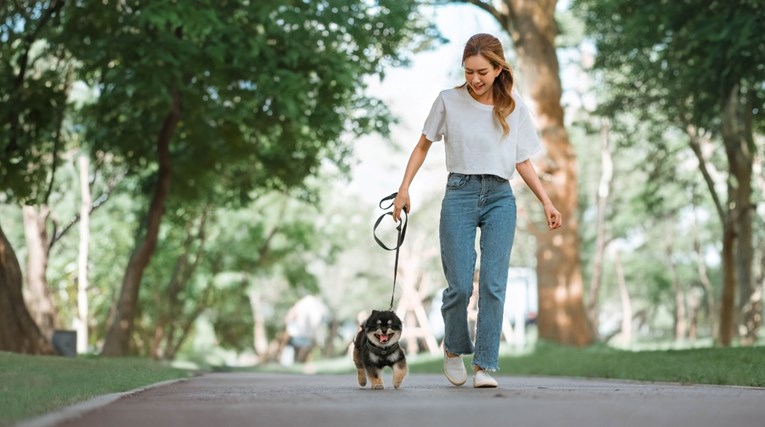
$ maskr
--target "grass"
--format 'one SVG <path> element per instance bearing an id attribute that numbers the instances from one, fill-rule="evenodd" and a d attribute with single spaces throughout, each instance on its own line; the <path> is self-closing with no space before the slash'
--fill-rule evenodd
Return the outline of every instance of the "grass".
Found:
<path id="1" fill-rule="evenodd" d="M 547 343 L 537 343 L 533 351 L 518 355 L 503 354 L 500 358 L 498 376 L 555 376 L 616 379 L 689 384 L 703 384 L 765 387 L 765 347 L 702 348 L 675 350 L 631 351 L 615 349 L 602 344 L 580 349 L 560 346 Z M 320 360 L 308 365 L 296 365 L 289 367 L 277 365 L 266 365 L 253 368 L 217 369 L 223 371 L 336 374 L 355 372 L 349 356 L 341 359 Z M 443 373 L 441 356 L 420 355 L 408 358 L 411 373 Z M 466 363 L 470 363 L 470 356 L 466 356 Z"/>
<path id="2" fill-rule="evenodd" d="M 108 358 L 86 357 L 70 358 L 50 356 L 31 356 L 0 352 L 0 426 L 9 425 L 16 421 L 35 416 L 101 395 L 126 391 L 162 381 L 188 377 L 191 372 L 178 369 L 145 359 L 131 358 Z"/>
<path id="3" fill-rule="evenodd" d="M 538 342 L 533 351 L 522 355 L 505 355 L 501 356 L 499 375 L 527 376 L 532 375 L 602 378 L 693 384 L 711 384 L 765 387 L 765 347 L 711 348 L 680 350 L 642 351 L 638 352 L 619 350 L 604 346 L 594 346 L 582 349 L 576 349 Z M 191 372 L 144 359 L 83 357 L 73 358 L 34 356 L 0 353 L 0 427 L 101 395 L 126 391 L 166 380 L 189 377 Z M 355 370 L 349 356 L 336 359 L 317 361 L 309 365 L 283 367 L 266 365 L 253 368 L 222 368 L 214 370 L 238 372 L 243 371 L 293 373 L 351 373 Z M 442 362 L 439 356 L 409 357 L 411 373 L 442 373 Z"/>
<path id="4" fill-rule="evenodd" d="M 644 351 L 635 352 L 615 349 L 605 346 L 594 346 L 581 349 L 577 349 L 542 343 L 538 343 L 534 351 L 525 355 L 501 357 L 499 375 L 533 376 L 537 375 L 616 379 L 693 384 L 705 384 L 765 387 L 765 347 L 711 348 L 678 350 Z M 412 366 L 412 371 L 421 372 L 442 373 L 442 362 L 440 358 Z"/>

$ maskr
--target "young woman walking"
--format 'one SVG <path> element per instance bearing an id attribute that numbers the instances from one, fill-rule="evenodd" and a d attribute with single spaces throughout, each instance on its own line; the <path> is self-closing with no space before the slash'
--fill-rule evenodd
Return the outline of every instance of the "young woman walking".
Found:
<path id="1" fill-rule="evenodd" d="M 394 205 L 393 218 L 399 222 L 402 209 L 409 213 L 411 207 L 408 189 L 433 143 L 444 138 L 448 176 L 441 210 L 439 233 L 442 263 L 448 287 L 443 293 L 442 314 L 445 325 L 444 350 L 444 371 L 448 380 L 457 387 L 467 381 L 467 373 L 461 355 L 473 354 L 473 387 L 496 387 L 498 382 L 487 372 L 498 370 L 498 356 L 510 256 L 516 225 L 516 203 L 509 181 L 516 170 L 542 204 L 549 229 L 561 227 L 561 213 L 552 205 L 529 159 L 542 149 L 529 110 L 513 87 L 514 80 L 499 40 L 490 34 L 476 34 L 469 39 L 464 48 L 462 60 L 466 82 L 458 87 L 442 91 L 436 99 L 425 122 L 421 136 L 409 159 Z M 474 345 L 468 328 L 467 307 L 473 288 L 473 278 L 477 258 L 475 244 L 477 228 L 481 228 L 478 315 Z"/>

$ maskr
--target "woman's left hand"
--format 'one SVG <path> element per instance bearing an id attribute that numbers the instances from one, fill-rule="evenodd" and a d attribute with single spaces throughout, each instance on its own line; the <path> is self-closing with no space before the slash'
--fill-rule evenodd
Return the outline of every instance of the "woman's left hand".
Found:
<path id="1" fill-rule="evenodd" d="M 549 228 L 552 230 L 559 228 L 562 224 L 562 216 L 560 212 L 551 204 L 545 204 L 544 207 L 545 214 Z"/>

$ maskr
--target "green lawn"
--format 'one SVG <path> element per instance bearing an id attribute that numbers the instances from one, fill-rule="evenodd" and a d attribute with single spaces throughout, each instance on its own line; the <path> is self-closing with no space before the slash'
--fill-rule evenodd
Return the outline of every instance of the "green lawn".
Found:
<path id="1" fill-rule="evenodd" d="M 622 379 L 646 381 L 749 386 L 765 388 L 765 347 L 727 348 L 713 348 L 658 351 L 642 351 L 638 352 L 619 350 L 603 346 L 594 346 L 582 349 L 567 348 L 549 344 L 537 344 L 535 351 L 521 356 L 506 356 L 501 358 L 499 375 L 538 375 Z M 436 360 L 428 361 L 411 368 L 417 372 L 442 372 L 442 362 L 440 358 Z"/>
<path id="2" fill-rule="evenodd" d="M 714 384 L 765 387 L 765 347 L 731 348 L 712 348 L 681 350 L 630 352 L 599 345 L 577 350 L 549 344 L 537 344 L 535 351 L 522 355 L 501 357 L 499 375 L 536 375 L 605 378 L 695 384 Z M 38 415 L 100 395 L 125 391 L 167 380 L 188 377 L 192 372 L 175 368 L 145 359 L 84 357 L 72 358 L 20 355 L 0 352 L 0 426 L 9 425 L 16 421 Z M 338 359 L 319 361 L 311 365 L 310 370 L 319 374 L 336 373 L 352 373 L 354 369 L 349 356 Z M 442 373 L 441 357 L 421 356 L 416 358 L 410 357 L 410 373 Z M 301 373 L 307 370 L 304 365 L 290 368 L 261 366 L 246 370 Z"/>
<path id="3" fill-rule="evenodd" d="M 15 421 L 44 413 L 101 395 L 126 391 L 162 381 L 188 377 L 191 373 L 144 359 L 130 358 L 106 358 L 86 357 L 70 358 L 50 356 L 31 356 L 0 352 L 0 425 L 9 425 Z"/>

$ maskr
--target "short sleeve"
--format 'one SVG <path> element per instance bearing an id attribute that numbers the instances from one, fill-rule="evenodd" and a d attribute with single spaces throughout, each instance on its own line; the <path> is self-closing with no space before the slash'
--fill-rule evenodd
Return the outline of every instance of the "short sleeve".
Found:
<path id="1" fill-rule="evenodd" d="M 432 106 L 429 114 L 423 126 L 422 134 L 429 140 L 433 142 L 436 142 L 441 140 L 446 131 L 445 126 L 446 121 L 445 118 L 445 108 L 443 94 L 439 94 Z"/>
<path id="2" fill-rule="evenodd" d="M 542 146 L 537 132 L 536 125 L 531 115 L 524 104 L 517 131 L 516 163 L 520 163 L 526 161 L 536 154 L 542 151 Z"/>

